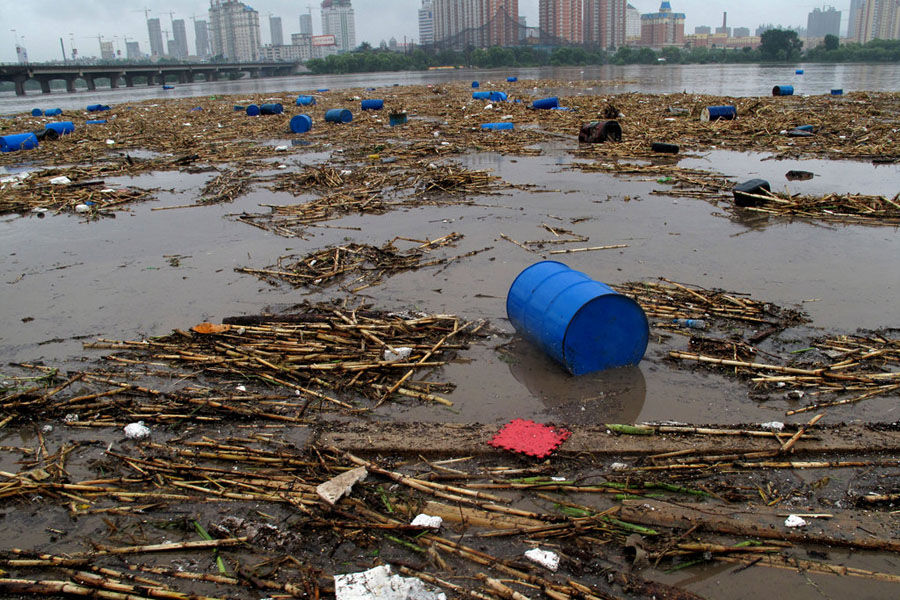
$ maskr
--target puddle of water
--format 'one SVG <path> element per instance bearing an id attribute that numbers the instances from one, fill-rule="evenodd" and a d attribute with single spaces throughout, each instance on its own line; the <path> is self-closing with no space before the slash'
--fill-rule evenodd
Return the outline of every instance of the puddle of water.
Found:
<path id="1" fill-rule="evenodd" d="M 79 335 L 129 339 L 162 334 L 203 321 L 288 307 L 306 300 L 324 300 L 345 295 L 336 288 L 313 292 L 272 286 L 232 270 L 241 266 L 264 268 L 284 254 L 301 254 L 348 241 L 380 245 L 396 236 L 437 238 L 455 231 L 466 236 L 447 256 L 493 247 L 489 251 L 439 267 L 401 274 L 363 292 L 360 298 L 384 309 L 458 314 L 467 319 L 488 318 L 501 332 L 514 333 L 505 318 L 505 300 L 509 285 L 522 269 L 544 258 L 555 258 L 608 284 L 666 276 L 672 280 L 742 292 L 783 305 L 803 304 L 817 327 L 846 331 L 896 325 L 896 298 L 900 292 L 900 273 L 895 267 L 900 245 L 895 229 L 779 222 L 747 224 L 706 202 L 649 195 L 659 185 L 568 169 L 570 158 L 559 152 L 537 157 L 509 157 L 483 153 L 464 158 L 469 168 L 489 168 L 509 182 L 539 184 L 545 192 L 519 191 L 473 199 L 477 204 L 402 209 L 380 216 L 351 215 L 326 225 L 354 229 L 310 228 L 306 239 L 288 239 L 233 221 L 227 214 L 260 211 L 259 204 L 292 204 L 301 200 L 260 188 L 232 204 L 164 211 L 151 211 L 152 207 L 192 204 L 210 174 L 173 173 L 121 179 L 128 184 L 174 190 L 113 218 L 87 224 L 71 216 L 15 219 L 0 223 L 0 280 L 6 317 L 0 325 L 0 359 L 5 361 L 62 360 L 83 356 Z M 452 364 L 428 379 L 457 382 L 452 411 L 430 406 L 382 407 L 378 414 L 403 420 L 501 422 L 514 416 L 573 423 L 618 420 L 673 420 L 697 423 L 760 422 L 784 419 L 785 399 L 761 403 L 750 400 L 744 384 L 700 372 L 675 370 L 660 360 L 667 348 L 652 343 L 637 373 L 621 381 L 570 378 L 527 344 L 513 344 L 512 356 L 503 357 L 493 348 L 509 340 L 502 336 L 461 354 L 471 362 Z M 542 222 L 590 237 L 584 246 L 626 243 L 626 249 L 563 255 L 529 253 L 499 238 L 501 232 L 519 241 L 551 238 Z M 833 419 L 896 420 L 890 399 L 874 399 L 832 414 Z M 782 173 L 799 165 L 756 161 Z M 732 174 L 742 165 L 735 156 L 720 166 Z M 328 154 L 302 155 L 303 162 L 325 160 Z M 829 169 L 808 168 L 829 179 Z M 179 266 L 170 265 L 168 256 L 179 256 Z"/>

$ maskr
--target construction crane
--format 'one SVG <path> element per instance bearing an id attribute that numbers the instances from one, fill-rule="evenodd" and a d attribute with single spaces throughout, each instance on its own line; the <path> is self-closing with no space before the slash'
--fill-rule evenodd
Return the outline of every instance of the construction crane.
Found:
<path id="1" fill-rule="evenodd" d="M 137 10 L 133 10 L 130 12 L 143 12 L 145 15 L 145 20 L 149 20 L 149 15 L 150 17 L 151 12 L 149 8 L 145 7 L 144 9 Z"/>

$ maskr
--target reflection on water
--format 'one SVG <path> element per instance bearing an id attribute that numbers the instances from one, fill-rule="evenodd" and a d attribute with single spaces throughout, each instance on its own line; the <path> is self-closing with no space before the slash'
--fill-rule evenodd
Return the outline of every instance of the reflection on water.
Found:
<path id="1" fill-rule="evenodd" d="M 29 111 L 35 107 L 59 107 L 65 110 L 80 109 L 91 103 L 118 104 L 143 100 L 233 94 L 246 94 L 254 100 L 257 95 L 291 92 L 310 92 L 322 88 L 339 89 L 431 84 L 476 80 L 527 96 L 533 91 L 528 88 L 528 80 L 547 79 L 562 81 L 566 84 L 554 90 L 541 90 L 533 93 L 543 95 L 552 91 L 562 96 L 578 94 L 601 95 L 630 92 L 659 93 L 676 93 L 683 92 L 731 96 L 768 96 L 776 83 L 793 85 L 797 94 L 829 94 L 831 89 L 840 88 L 846 93 L 859 90 L 876 91 L 900 91 L 900 64 L 827 64 L 803 65 L 804 75 L 795 75 L 796 65 L 736 65 L 646 65 L 574 67 L 511 68 L 488 70 L 466 69 L 453 70 L 284 77 L 176 85 L 174 90 L 163 91 L 161 86 L 109 89 L 71 94 L 61 91 L 46 95 L 31 90 L 25 98 L 15 96 L 13 91 L 0 93 L 0 115 Z M 511 75 L 519 77 L 519 84 L 506 84 L 505 78 Z"/>
<path id="2" fill-rule="evenodd" d="M 646 397 L 646 384 L 643 372 L 639 367 L 620 368 L 576 377 L 571 375 L 533 344 L 517 335 L 510 343 L 505 345 L 501 350 L 506 358 L 511 373 L 516 380 L 526 386 L 533 396 L 543 402 L 549 414 L 560 424 L 583 425 L 602 423 L 634 423 L 642 411 Z"/>

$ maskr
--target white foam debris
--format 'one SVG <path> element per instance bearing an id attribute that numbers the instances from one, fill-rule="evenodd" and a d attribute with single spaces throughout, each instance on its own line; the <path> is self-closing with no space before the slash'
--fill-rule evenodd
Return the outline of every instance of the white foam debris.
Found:
<path id="1" fill-rule="evenodd" d="M 335 596 L 337 600 L 446 600 L 446 594 L 438 588 L 427 587 L 425 583 L 416 578 L 407 578 L 391 574 L 390 565 L 382 565 L 367 571 L 334 576 L 335 590 Z"/>
<path id="2" fill-rule="evenodd" d="M 525 552 L 525 556 L 532 561 L 544 567 L 553 572 L 557 571 L 560 562 L 560 558 L 558 554 L 549 551 L 545 551 L 538 548 L 535 548 Z"/>
<path id="3" fill-rule="evenodd" d="M 768 422 L 760 424 L 760 428 L 766 429 L 780 431 L 784 429 L 784 422 L 773 421 L 772 422 Z"/>
<path id="4" fill-rule="evenodd" d="M 412 526 L 429 528 L 432 529 L 438 529 L 442 526 L 443 520 L 440 516 L 431 516 L 423 513 L 416 516 L 411 523 Z"/>
<path id="5" fill-rule="evenodd" d="M 151 430 L 145 425 L 143 421 L 139 421 L 134 423 L 129 424 L 124 427 L 124 432 L 127 439 L 142 439 L 150 436 Z"/>
<path id="6" fill-rule="evenodd" d="M 319 496 L 329 504 L 333 505 L 345 495 L 349 493 L 354 485 L 358 482 L 364 480 L 368 474 L 366 467 L 358 467 L 358 468 L 347 471 L 316 487 L 316 491 Z"/>
<path id="7" fill-rule="evenodd" d="M 786 518 L 784 525 L 787 527 L 794 528 L 806 526 L 807 522 L 802 518 L 796 515 L 791 514 Z"/>
<path id="8" fill-rule="evenodd" d="M 408 359 L 412 352 L 412 347 L 397 347 L 392 350 L 388 349 L 385 349 L 383 355 L 383 360 L 389 362 L 396 362 Z"/>

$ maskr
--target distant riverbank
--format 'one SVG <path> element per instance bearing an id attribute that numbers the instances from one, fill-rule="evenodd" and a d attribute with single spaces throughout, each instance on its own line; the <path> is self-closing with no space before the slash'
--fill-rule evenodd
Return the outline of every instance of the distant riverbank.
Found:
<path id="1" fill-rule="evenodd" d="M 29 112 L 34 108 L 60 107 L 64 110 L 83 110 L 86 105 L 96 103 L 113 105 L 151 99 L 198 97 L 231 94 L 261 95 L 295 91 L 315 94 L 316 89 L 383 88 L 398 85 L 437 85 L 452 81 L 480 81 L 483 88 L 503 89 L 508 76 L 517 76 L 520 80 L 547 79 L 561 82 L 555 93 L 563 97 L 576 93 L 566 82 L 592 82 L 587 93 L 602 95 L 636 92 L 665 94 L 683 92 L 740 97 L 770 95 L 773 85 L 793 85 L 796 94 L 828 94 L 831 89 L 839 88 L 845 91 L 900 91 L 900 64 L 797 64 L 767 64 L 647 65 L 478 69 L 461 69 L 334 75 L 310 75 L 177 85 L 173 90 L 163 90 L 161 86 L 107 89 L 90 92 L 39 94 L 18 97 L 12 92 L 0 93 L 0 114 Z M 804 75 L 795 75 L 797 68 L 804 69 Z M 377 89 L 371 94 L 377 98 Z"/>

